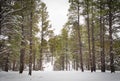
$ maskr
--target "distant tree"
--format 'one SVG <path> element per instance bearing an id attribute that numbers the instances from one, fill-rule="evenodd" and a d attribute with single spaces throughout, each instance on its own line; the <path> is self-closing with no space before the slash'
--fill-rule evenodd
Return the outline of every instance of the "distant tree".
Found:
<path id="1" fill-rule="evenodd" d="M 90 15 L 89 17 L 90 13 L 90 7 L 89 9 L 90 5 L 90 1 L 89 0 L 85 0 L 84 5 L 86 13 L 85 13 L 87 16 L 86 20 L 87 24 L 87 28 L 88 40 L 88 51 L 89 55 L 88 59 L 89 57 L 88 62 L 88 70 L 92 69 L 92 65 L 91 52 L 91 45 L 90 40 L 91 42 L 90 37 L 91 37 L 90 30 Z"/>
<path id="2" fill-rule="evenodd" d="M 72 19 L 72 22 L 70 23 L 74 23 L 75 26 L 76 24 L 78 36 L 79 46 L 80 62 L 80 65 L 81 71 L 84 71 L 83 65 L 83 61 L 82 48 L 81 34 L 80 29 L 80 3 L 82 3 L 78 0 L 69 0 L 70 4 L 71 2 L 70 9 L 71 7 L 70 12 L 74 12 L 70 14 L 72 15 L 68 18 Z"/>
<path id="3" fill-rule="evenodd" d="M 48 17 L 49 17 L 47 10 L 46 4 L 43 2 L 41 2 L 40 7 L 40 14 L 41 20 L 40 18 L 41 25 L 41 29 L 40 27 L 41 31 L 40 42 L 40 65 L 39 69 L 42 70 L 42 66 L 43 54 L 44 41 L 47 36 L 48 38 L 49 32 L 49 28 L 51 27 L 49 23 Z"/>
<path id="4" fill-rule="evenodd" d="M 66 24 L 62 30 L 61 34 L 62 42 L 62 47 L 63 53 L 61 58 L 62 60 L 62 67 L 63 69 L 61 70 L 66 70 L 64 69 L 68 70 L 68 66 L 67 68 L 68 64 L 68 52 L 67 54 L 68 50 L 68 31 L 67 26 Z M 66 67 L 65 68 L 65 66 L 66 66 Z"/>

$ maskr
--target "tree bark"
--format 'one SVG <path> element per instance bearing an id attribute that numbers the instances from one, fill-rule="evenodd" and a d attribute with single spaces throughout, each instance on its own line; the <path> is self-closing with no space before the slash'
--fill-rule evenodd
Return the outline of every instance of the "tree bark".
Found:
<path id="1" fill-rule="evenodd" d="M 31 9 L 30 18 L 30 37 L 29 42 L 30 40 L 30 46 L 29 59 L 29 75 L 32 75 L 32 55 L 33 51 L 32 50 L 32 35 L 33 23 L 33 13 L 32 9 Z M 32 3 L 33 5 L 32 0 L 31 1 L 31 8 L 32 8 Z"/>
<path id="2" fill-rule="evenodd" d="M 111 73 L 114 72 L 115 72 L 114 62 L 114 58 L 113 47 L 113 40 L 112 33 L 113 35 L 112 24 L 112 16 L 113 18 L 112 11 L 112 0 L 108 0 L 109 12 L 109 38 L 110 46 L 109 50 L 110 56 L 110 65 Z"/>
<path id="3" fill-rule="evenodd" d="M 92 70 L 92 63 L 91 52 L 91 48 L 90 37 L 90 33 L 91 29 L 90 29 L 89 16 L 89 0 L 87 0 L 87 28 L 88 40 L 88 50 L 89 48 L 88 52 L 89 56 L 88 63 L 88 70 Z"/>
<path id="4" fill-rule="evenodd" d="M 84 70 L 83 66 L 83 62 L 82 49 L 82 43 L 81 39 L 80 26 L 80 22 L 79 24 L 80 20 L 79 22 L 80 16 L 80 12 L 79 14 L 80 10 L 80 5 L 78 1 L 78 27 L 77 25 L 78 30 L 78 34 L 79 46 L 80 59 L 80 66 L 82 73 Z"/>
<path id="5" fill-rule="evenodd" d="M 24 29 L 24 25 L 23 24 L 24 20 L 24 16 L 22 11 L 21 13 L 22 19 L 21 32 L 22 38 L 21 43 L 20 56 L 20 64 L 19 73 L 23 73 L 24 67 L 24 62 L 25 50 L 25 37 L 24 32 L 25 34 Z M 23 9 L 23 0 L 21 0 L 21 5 Z"/>
<path id="6" fill-rule="evenodd" d="M 94 16 L 93 11 L 93 3 L 92 5 L 92 25 L 90 26 L 92 26 L 91 30 L 92 34 L 92 71 L 96 71 L 96 67 L 95 56 L 95 44 L 94 31 L 94 20 L 93 22 L 94 18 L 93 14 Z"/>
<path id="7" fill-rule="evenodd" d="M 8 62 L 9 64 L 9 53 L 7 53 L 6 56 L 5 67 L 5 71 L 8 72 L 9 66 Z"/>
<path id="8" fill-rule="evenodd" d="M 36 50 L 34 48 L 33 57 L 33 70 L 36 70 L 36 64 L 35 66 L 36 56 Z"/>
<path id="9" fill-rule="evenodd" d="M 2 34 L 1 31 L 2 27 L 1 26 L 1 20 L 2 22 L 1 18 L 2 20 L 2 15 L 0 14 L 0 36 Z M 2 5 L 1 7 L 2 4 L 2 0 L 0 0 L 0 12 L 1 14 L 2 9 Z M 0 46 L 1 48 L 1 43 Z"/>
<path id="10" fill-rule="evenodd" d="M 12 71 L 15 71 L 16 60 L 14 58 L 13 62 Z"/>
<path id="11" fill-rule="evenodd" d="M 44 38 L 42 37 L 44 37 L 43 32 L 43 22 L 44 24 L 43 15 L 44 14 L 42 9 L 42 19 L 41 23 L 42 21 L 41 30 L 41 37 L 40 50 L 40 65 L 39 69 L 42 70 L 43 70 L 42 66 L 43 54 L 42 55 L 43 51 L 43 42 Z"/>
<path id="12" fill-rule="evenodd" d="M 65 62 L 64 53 L 61 57 L 61 66 L 62 64 L 61 70 L 63 70 L 64 72 L 65 66 L 64 68 L 65 64 Z"/>
<path id="13" fill-rule="evenodd" d="M 104 46 L 104 25 L 102 12 L 103 8 L 102 4 L 103 6 L 102 1 L 102 0 L 100 2 L 100 46 L 101 60 L 101 72 L 105 72 L 105 59 Z"/>
<path id="14" fill-rule="evenodd" d="M 76 71 L 78 71 L 79 65 L 79 59 L 78 61 L 79 56 L 78 53 L 75 53 L 78 55 L 74 56 L 77 57 L 75 59 L 75 63 L 76 67 L 75 65 L 76 69 L 75 67 Z"/>

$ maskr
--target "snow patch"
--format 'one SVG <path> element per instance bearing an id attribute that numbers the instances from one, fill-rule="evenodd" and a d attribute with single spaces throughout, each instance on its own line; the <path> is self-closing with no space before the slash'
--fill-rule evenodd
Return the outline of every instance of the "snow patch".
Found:
<path id="1" fill-rule="evenodd" d="M 42 66 L 44 67 L 44 71 L 53 71 L 53 64 L 52 66 L 51 62 L 47 62 L 49 63 L 46 63 Z"/>
<path id="2" fill-rule="evenodd" d="M 8 36 L 0 35 L 0 40 L 7 40 L 8 38 Z"/>
<path id="3" fill-rule="evenodd" d="M 86 71 L 88 72 L 73 71 L 34 71 L 32 72 L 32 76 L 30 76 L 28 75 L 28 71 L 24 71 L 23 74 L 19 74 L 19 72 L 12 72 L 14 71 L 8 72 L 2 72 L 4 71 L 0 72 L 0 81 L 120 81 L 120 72 L 112 73 L 108 72 L 104 73 L 100 72 L 94 72 L 92 73 L 89 71 L 90 72 Z"/>

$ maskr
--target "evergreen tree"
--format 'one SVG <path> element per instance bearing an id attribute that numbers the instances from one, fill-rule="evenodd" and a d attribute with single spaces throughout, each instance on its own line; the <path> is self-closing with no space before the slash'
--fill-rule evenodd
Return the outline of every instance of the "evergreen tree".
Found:
<path id="1" fill-rule="evenodd" d="M 46 4 L 43 2 L 41 2 L 40 7 L 40 14 L 41 20 L 40 18 L 41 24 L 41 33 L 40 40 L 41 38 L 40 45 L 40 65 L 39 69 L 42 70 L 42 64 L 43 56 L 44 44 L 44 40 L 46 40 L 46 38 L 49 34 L 49 30 L 50 26 L 48 18 L 49 16 L 47 10 Z"/>

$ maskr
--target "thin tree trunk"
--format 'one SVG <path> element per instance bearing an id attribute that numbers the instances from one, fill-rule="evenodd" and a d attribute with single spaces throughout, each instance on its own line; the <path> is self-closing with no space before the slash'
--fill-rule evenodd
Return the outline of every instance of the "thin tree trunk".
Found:
<path id="1" fill-rule="evenodd" d="M 41 38 L 40 51 L 40 65 L 39 69 L 42 70 L 43 70 L 42 66 L 43 54 L 42 55 L 43 51 L 43 39 L 44 41 L 43 36 L 43 14 L 44 14 L 42 10 L 42 19 L 41 32 Z"/>
<path id="2" fill-rule="evenodd" d="M 65 68 L 65 59 L 63 54 L 62 59 L 62 65 L 61 63 L 62 67 L 63 72 Z"/>
<path id="3" fill-rule="evenodd" d="M 79 20 L 80 18 L 80 12 L 79 14 L 80 10 L 80 4 L 78 2 L 78 27 L 77 25 L 78 31 L 78 35 L 79 45 L 79 49 L 80 53 L 79 51 L 80 55 L 80 66 L 82 73 L 84 70 L 83 66 L 83 62 L 82 49 L 82 43 L 81 39 L 80 26 Z"/>
<path id="4" fill-rule="evenodd" d="M 75 57 L 73 61 L 73 67 L 75 71 L 76 69 L 76 62 Z"/>
<path id="5" fill-rule="evenodd" d="M 36 56 L 36 50 L 34 48 L 33 59 L 33 70 L 36 70 L 36 66 L 35 68 L 36 64 L 35 66 Z"/>
<path id="6" fill-rule="evenodd" d="M 103 18 L 102 11 L 102 7 L 103 3 L 102 5 L 102 0 L 100 2 L 100 47 L 101 51 L 100 49 L 101 57 L 101 72 L 105 72 L 105 60 L 104 47 L 104 23 L 103 25 L 104 21 L 102 24 Z"/>
<path id="7" fill-rule="evenodd" d="M 2 20 L 2 13 L 1 15 L 2 9 L 2 0 L 0 0 L 0 37 L 2 34 L 2 22 L 1 24 Z M 0 40 L 0 52 L 2 52 L 2 48 L 3 42 L 2 44 L 3 40 Z"/>
<path id="8" fill-rule="evenodd" d="M 21 31 L 22 29 L 21 33 L 22 37 L 21 43 L 20 56 L 20 64 L 19 73 L 23 73 L 24 67 L 24 62 L 25 50 L 25 41 L 24 28 L 24 24 L 23 26 L 24 19 L 23 12 L 21 12 L 22 20 Z M 23 0 L 21 0 L 21 5 L 23 9 Z"/>
<path id="9" fill-rule="evenodd" d="M 53 55 L 54 51 L 52 49 L 52 60 L 51 65 L 53 65 L 54 61 L 53 63 L 54 59 L 53 61 Z"/>
<path id="10" fill-rule="evenodd" d="M 95 59 L 96 61 L 95 54 L 95 44 L 94 31 L 94 19 L 93 6 L 93 1 L 92 4 L 92 21 L 91 26 L 92 26 L 91 30 L 92 34 L 92 71 L 96 71 L 96 62 Z"/>
<path id="11" fill-rule="evenodd" d="M 2 33 L 1 28 L 2 30 L 1 24 L 2 19 L 1 21 L 2 18 L 2 15 L 0 14 L 0 36 Z M 1 14 L 2 9 L 2 5 L 1 7 L 2 3 L 2 0 L 0 0 L 0 12 Z M 1 47 L 1 43 L 0 46 Z M 2 48 L 0 48 L 0 49 L 1 49 Z"/>
<path id="12" fill-rule="evenodd" d="M 87 29 L 88 33 L 87 31 L 88 35 L 88 46 L 89 50 L 88 51 L 89 55 L 88 66 L 88 70 L 90 70 L 91 69 L 92 71 L 92 62 L 91 53 L 91 49 L 90 36 L 90 29 L 89 16 L 89 0 L 87 0 Z"/>
<path id="13" fill-rule="evenodd" d="M 30 50 L 29 55 L 29 75 L 32 75 L 32 52 L 33 54 L 32 49 L 32 35 L 33 23 L 33 14 L 32 10 L 31 8 L 30 18 L 30 40 L 29 38 L 30 44 L 30 48 L 29 52 Z M 31 7 L 32 9 L 32 3 L 33 5 L 32 0 L 31 1 Z"/>
<path id="14" fill-rule="evenodd" d="M 114 72 L 115 72 L 114 62 L 114 58 L 113 47 L 113 41 L 112 32 L 113 34 L 112 25 L 112 19 L 113 15 L 112 14 L 112 9 L 111 11 L 112 7 L 112 0 L 108 0 L 109 2 L 108 1 L 109 9 L 109 36 L 110 46 L 109 50 L 110 56 L 110 65 L 111 73 Z"/>
<path id="15" fill-rule="evenodd" d="M 78 52 L 76 56 L 75 55 L 76 58 L 75 63 L 76 67 L 76 71 L 78 71 L 79 66 L 79 62 L 78 57 L 79 57 Z"/>
<path id="16" fill-rule="evenodd" d="M 13 71 L 15 71 L 15 68 L 16 60 L 13 60 L 12 72 Z"/>
<path id="17" fill-rule="evenodd" d="M 8 72 L 9 67 L 8 62 L 9 64 L 9 54 L 8 52 L 6 56 L 5 67 L 5 71 Z"/>
<path id="18" fill-rule="evenodd" d="M 104 22 L 105 22 L 103 18 L 103 27 L 102 25 L 103 29 L 103 38 L 102 42 L 103 46 L 103 70 L 104 72 L 106 68 L 104 67 L 106 67 L 105 64 L 105 42 L 104 38 L 105 34 L 105 26 Z"/>
<path id="19" fill-rule="evenodd" d="M 39 69 L 42 70 L 42 61 L 43 57 L 42 52 L 43 48 L 42 50 L 42 45 L 43 37 L 41 40 L 40 52 L 40 65 Z"/>
<path id="20" fill-rule="evenodd" d="M 66 54 L 66 72 L 68 69 L 68 60 L 67 51 Z"/>

